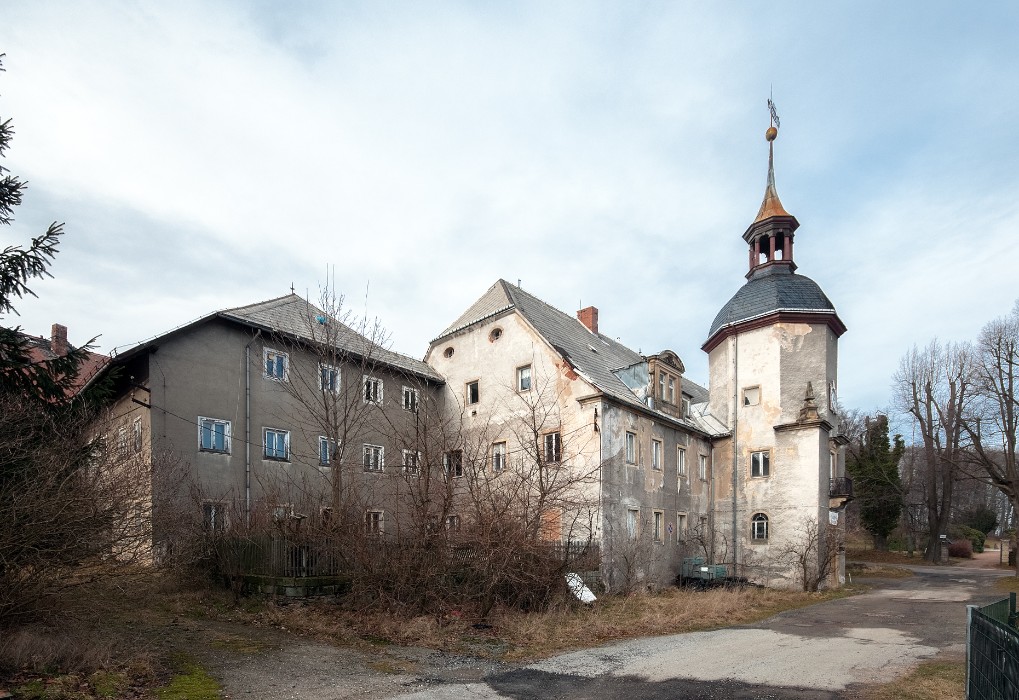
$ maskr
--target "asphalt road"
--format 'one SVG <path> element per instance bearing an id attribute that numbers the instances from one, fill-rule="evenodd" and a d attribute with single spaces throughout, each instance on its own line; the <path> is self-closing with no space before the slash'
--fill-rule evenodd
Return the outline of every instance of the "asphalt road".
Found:
<path id="1" fill-rule="evenodd" d="M 481 679 L 459 682 L 423 678 L 398 696 L 403 700 L 431 698 L 594 699 L 638 697 L 642 700 L 736 698 L 773 700 L 853 698 L 866 684 L 891 681 L 921 661 L 942 654 L 957 658 L 965 654 L 966 604 L 983 604 L 1003 597 L 992 587 L 994 579 L 1009 572 L 957 567 L 912 567 L 914 577 L 885 580 L 871 592 L 782 614 L 752 625 L 721 630 L 627 641 L 561 655 L 523 668 L 494 670 Z"/>

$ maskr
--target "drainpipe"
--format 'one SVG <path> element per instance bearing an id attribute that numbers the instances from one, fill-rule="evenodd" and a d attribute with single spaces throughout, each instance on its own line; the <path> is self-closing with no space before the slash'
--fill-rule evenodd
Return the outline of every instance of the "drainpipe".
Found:
<path id="1" fill-rule="evenodd" d="M 738 433 L 738 333 L 733 338 L 733 380 L 732 399 L 733 417 L 732 424 L 733 428 L 732 441 L 733 454 L 732 473 L 732 541 L 733 563 L 733 573 L 735 577 L 738 560 L 738 523 L 737 472 L 739 460 L 737 439 Z"/>

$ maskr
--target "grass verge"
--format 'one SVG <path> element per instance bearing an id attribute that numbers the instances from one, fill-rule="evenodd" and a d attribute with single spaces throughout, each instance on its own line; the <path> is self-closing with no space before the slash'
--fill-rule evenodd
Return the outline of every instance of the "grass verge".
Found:
<path id="1" fill-rule="evenodd" d="M 161 700 L 217 700 L 220 696 L 220 684 L 206 672 L 191 655 L 181 654 L 175 657 L 174 664 L 176 672 L 168 684 L 164 687 L 156 689 L 156 696 Z"/>
<path id="2" fill-rule="evenodd" d="M 865 700 L 958 700 L 965 697 L 965 661 L 929 661 L 921 664 L 910 673 L 892 682 L 866 691 L 861 697 Z"/>

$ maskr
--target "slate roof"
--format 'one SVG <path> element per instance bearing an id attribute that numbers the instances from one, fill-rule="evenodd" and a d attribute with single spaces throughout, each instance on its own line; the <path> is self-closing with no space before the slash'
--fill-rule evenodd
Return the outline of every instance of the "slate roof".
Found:
<path id="1" fill-rule="evenodd" d="M 474 304 L 432 341 L 432 345 L 483 320 L 496 316 L 514 309 L 583 377 L 604 394 L 624 404 L 647 411 L 651 409 L 612 371 L 647 361 L 642 355 L 606 335 L 592 333 L 577 318 L 558 309 L 501 278 Z M 708 390 L 683 377 L 682 390 L 691 396 L 693 403 L 707 402 Z M 705 429 L 694 420 L 680 420 L 696 428 Z M 673 422 L 677 419 L 662 412 L 654 411 Z"/>
<path id="2" fill-rule="evenodd" d="M 808 277 L 791 272 L 787 265 L 776 265 L 756 270 L 753 276 L 719 311 L 711 325 L 708 335 L 709 340 L 724 327 L 780 311 L 826 312 L 836 314 L 834 306 L 821 289 L 818 284 Z"/>
<path id="3" fill-rule="evenodd" d="M 443 382 L 443 378 L 425 363 L 409 356 L 389 350 L 375 343 L 340 321 L 330 317 L 322 310 L 296 294 L 291 293 L 285 296 L 244 306 L 218 311 L 175 330 L 139 345 L 118 356 L 133 354 L 143 348 L 158 343 L 161 339 L 217 318 L 308 342 L 315 342 L 314 327 L 318 317 L 325 318 L 330 325 L 329 337 L 335 339 L 337 347 L 356 354 L 369 356 L 371 360 L 432 381 Z"/>

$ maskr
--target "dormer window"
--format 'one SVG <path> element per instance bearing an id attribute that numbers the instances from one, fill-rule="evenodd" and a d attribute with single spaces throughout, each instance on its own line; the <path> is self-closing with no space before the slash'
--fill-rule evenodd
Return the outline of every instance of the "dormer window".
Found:
<path id="1" fill-rule="evenodd" d="M 681 411 L 681 416 L 685 418 L 689 417 L 690 413 L 691 402 L 691 398 L 685 394 L 682 396 Z"/>

